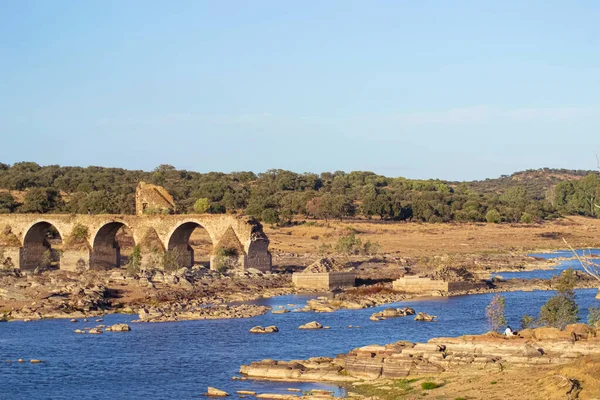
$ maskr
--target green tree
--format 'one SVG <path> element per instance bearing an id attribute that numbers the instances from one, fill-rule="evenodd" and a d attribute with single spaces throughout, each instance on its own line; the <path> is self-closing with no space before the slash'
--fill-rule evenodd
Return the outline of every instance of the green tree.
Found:
<path id="1" fill-rule="evenodd" d="M 193 208 L 196 213 L 201 214 L 205 213 L 209 210 L 210 206 L 209 199 L 207 198 L 198 198 L 194 204 Z"/>
<path id="2" fill-rule="evenodd" d="M 562 272 L 555 286 L 557 290 L 557 294 L 548 300 L 542 307 L 540 311 L 540 322 L 545 325 L 562 329 L 569 324 L 576 323 L 579 319 L 579 309 L 575 299 L 575 294 L 574 289 L 577 279 L 575 272 L 572 268 Z"/>
<path id="3" fill-rule="evenodd" d="M 501 216 L 499 212 L 495 209 L 490 209 L 486 214 L 486 218 L 487 222 L 492 223 L 500 223 L 501 221 Z"/>
<path id="4" fill-rule="evenodd" d="M 5 213 L 12 213 L 17 208 L 17 204 L 15 200 L 11 194 L 7 192 L 2 192 L 4 193 L 0 193 L 0 214 Z"/>
<path id="5" fill-rule="evenodd" d="M 33 188 L 29 190 L 25 196 L 24 202 L 20 209 L 21 212 L 28 213 L 46 213 L 50 211 L 57 211 L 57 209 L 62 203 L 62 199 L 60 193 L 55 189 L 47 187 L 49 188 Z"/>
<path id="6" fill-rule="evenodd" d="M 266 208 L 261 214 L 261 220 L 266 223 L 271 224 L 275 224 L 279 222 L 279 216 L 276 210 L 272 208 Z"/>

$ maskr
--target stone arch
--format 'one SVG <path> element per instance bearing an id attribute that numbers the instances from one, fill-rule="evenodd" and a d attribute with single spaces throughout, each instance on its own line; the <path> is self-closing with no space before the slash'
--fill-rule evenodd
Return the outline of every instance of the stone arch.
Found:
<path id="1" fill-rule="evenodd" d="M 130 228 L 130 226 L 123 221 L 115 220 L 111 220 L 103 223 L 96 231 L 91 241 L 92 245 L 91 260 L 91 267 L 95 269 L 104 269 L 117 268 L 121 266 L 121 249 L 116 237 L 118 231 L 124 227 Z"/>
<path id="2" fill-rule="evenodd" d="M 212 253 L 212 248 L 214 248 L 214 239 L 210 232 L 198 221 L 189 220 L 180 223 L 172 230 L 167 238 L 167 244 L 166 249 L 170 252 L 174 252 L 178 264 L 185 267 L 190 267 L 194 265 L 195 259 L 194 250 L 190 243 L 190 239 L 195 229 L 200 228 L 206 231 L 210 237 L 211 249 L 210 253 Z"/>
<path id="3" fill-rule="evenodd" d="M 46 267 L 49 265 L 41 265 L 47 263 L 46 251 L 50 251 L 51 257 L 60 261 L 60 257 L 58 252 L 54 252 L 48 238 L 48 234 L 52 228 L 56 230 L 62 242 L 63 237 L 64 237 L 56 225 L 44 220 L 39 220 L 30 225 L 24 232 L 22 247 L 20 253 L 20 269 L 32 270 L 38 267 Z"/>

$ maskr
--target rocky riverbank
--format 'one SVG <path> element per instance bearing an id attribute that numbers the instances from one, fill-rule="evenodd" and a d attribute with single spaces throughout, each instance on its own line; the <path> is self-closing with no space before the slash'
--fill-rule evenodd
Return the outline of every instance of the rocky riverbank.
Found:
<path id="1" fill-rule="evenodd" d="M 37 274 L 14 271 L 0 271 L 0 320 L 34 320 L 44 318 L 86 318 L 115 312 L 128 313 L 140 313 L 140 321 L 174 321 L 188 319 L 242 318 L 256 316 L 266 312 L 268 308 L 251 305 L 234 305 L 229 303 L 247 301 L 293 293 L 289 275 L 245 271 L 223 274 L 203 268 L 183 269 L 171 272 L 156 271 L 145 271 L 133 276 L 127 275 L 124 270 L 102 271 L 88 271 L 84 273 L 73 273 L 57 270 L 47 271 Z"/>
<path id="2" fill-rule="evenodd" d="M 427 377 L 440 387 L 461 376 L 487 376 L 486 381 L 494 381 L 511 374 L 525 371 L 570 371 L 569 367 L 586 360 L 600 366 L 600 338 L 596 336 L 596 330 L 584 324 L 573 324 L 562 331 L 555 328 L 539 328 L 520 332 L 519 336 L 508 338 L 498 334 L 491 334 L 432 339 L 425 343 L 414 343 L 402 341 L 385 345 L 373 345 L 361 347 L 335 357 L 315 357 L 305 360 L 282 361 L 264 360 L 241 366 L 240 373 L 247 378 L 271 380 L 325 382 L 334 382 L 347 385 L 350 391 L 372 395 L 374 390 L 378 392 L 378 398 L 399 398 L 387 396 L 398 393 L 398 383 L 409 384 Z M 562 398 L 571 398 L 568 393 L 595 394 L 600 390 L 600 375 L 594 376 L 593 370 L 588 370 L 586 379 L 582 381 L 581 374 L 572 372 L 561 375 L 563 387 L 559 391 Z M 525 396 L 519 398 L 556 398 L 551 395 L 547 397 L 531 397 Z M 454 392 L 452 396 L 459 396 L 465 392 Z M 555 386 L 560 386 L 560 379 Z"/>

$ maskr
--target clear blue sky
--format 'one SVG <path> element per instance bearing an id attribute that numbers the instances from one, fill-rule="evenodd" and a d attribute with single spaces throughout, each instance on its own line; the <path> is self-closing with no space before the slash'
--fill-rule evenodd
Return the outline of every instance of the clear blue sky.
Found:
<path id="1" fill-rule="evenodd" d="M 249 170 L 260 172 L 274 167 L 301 172 L 369 170 L 389 176 L 459 180 L 482 179 L 529 168 L 554 167 L 593 169 L 596 163 L 594 153 L 600 152 L 600 2 L 595 0 L 461 1 L 199 1 L 31 1 L 0 1 L 0 162 L 11 163 L 26 160 L 46 164 L 111 166 L 150 170 L 162 163 L 200 172 Z"/>

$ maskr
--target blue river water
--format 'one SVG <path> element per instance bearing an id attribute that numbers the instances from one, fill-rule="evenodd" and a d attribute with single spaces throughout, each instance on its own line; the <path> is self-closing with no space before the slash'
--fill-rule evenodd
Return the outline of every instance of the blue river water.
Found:
<path id="1" fill-rule="evenodd" d="M 333 356 L 367 344 L 384 344 L 400 340 L 425 341 L 433 337 L 484 333 L 487 329 L 484 311 L 493 294 L 429 298 L 400 302 L 390 306 L 407 306 L 439 317 L 439 322 L 432 323 L 418 322 L 409 317 L 375 322 L 369 320 L 370 314 L 391 305 L 359 310 L 342 310 L 332 313 L 293 312 L 277 315 L 269 313 L 255 318 L 167 323 L 132 324 L 131 332 L 106 332 L 101 335 L 77 335 L 73 329 L 97 325 L 93 323 L 72 323 L 67 320 L 46 320 L 30 322 L 0 323 L 0 399 L 65 399 L 84 398 L 107 399 L 186 399 L 201 398 L 209 385 L 228 391 L 236 399 L 235 390 L 253 390 L 257 392 L 284 393 L 290 387 L 305 390 L 313 388 L 336 389 L 332 386 L 306 383 L 278 383 L 258 381 L 232 380 L 242 364 L 266 358 L 289 360 L 320 356 Z M 514 328 L 518 328 L 522 314 L 535 314 L 553 293 L 549 291 L 505 293 L 507 319 Z M 295 308 L 304 305 L 309 296 L 294 295 L 262 300 L 258 303 L 271 306 Z M 586 320 L 588 306 L 600 306 L 595 297 L 598 289 L 576 290 L 582 322 Z M 277 324 L 281 332 L 275 334 L 253 335 L 248 332 L 252 326 Z M 297 330 L 298 325 L 314 320 L 331 327 L 327 330 L 311 331 Z M 105 316 L 103 324 L 129 322 L 137 316 L 117 314 Z M 17 358 L 44 360 L 42 364 L 14 363 Z"/>
<path id="2" fill-rule="evenodd" d="M 559 265 L 554 268 L 545 270 L 537 270 L 518 272 L 501 272 L 493 274 L 492 276 L 496 276 L 498 275 L 505 279 L 511 279 L 515 278 L 526 279 L 550 279 L 560 274 L 564 269 L 572 268 L 575 270 L 582 270 L 582 267 L 580 263 L 577 259 L 563 260 Z M 529 254 L 532 256 L 549 259 L 558 258 L 571 258 L 575 256 L 571 250 L 561 250 L 550 253 L 537 253 Z M 578 249 L 576 251 L 579 256 L 588 255 L 600 255 L 600 249 L 590 249 L 582 250 Z M 600 262 L 600 258 L 596 259 Z"/>

